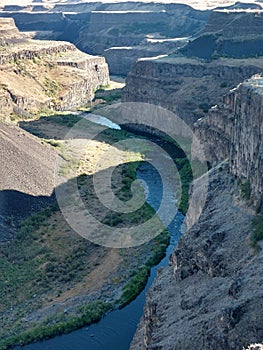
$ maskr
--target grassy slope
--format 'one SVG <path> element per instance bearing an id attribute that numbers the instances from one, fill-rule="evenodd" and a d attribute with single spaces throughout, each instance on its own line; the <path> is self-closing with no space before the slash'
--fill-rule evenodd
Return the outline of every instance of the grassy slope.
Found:
<path id="1" fill-rule="evenodd" d="M 75 234 L 66 223 L 57 208 L 52 208 L 34 215 L 23 222 L 16 237 L 10 244 L 1 247 L 0 263 L 4 268 L 0 279 L 1 289 L 1 301 L 0 306 L 2 314 L 8 314 L 7 310 L 12 307 L 11 317 L 5 317 L 2 326 L 0 348 L 4 349 L 15 343 L 23 344 L 67 332 L 99 319 L 106 312 L 114 306 L 103 301 L 109 297 L 114 301 L 116 289 L 123 288 L 121 297 L 117 302 L 117 306 L 123 306 L 133 299 L 143 288 L 147 280 L 150 267 L 160 261 L 169 242 L 169 236 L 166 231 L 151 242 L 140 247 L 120 250 L 104 248 L 93 244 Z M 39 309 L 49 306 L 57 302 L 62 302 L 77 295 L 87 295 L 90 291 L 99 292 L 107 283 L 109 279 L 112 286 L 112 290 L 98 301 L 91 300 L 90 307 L 82 301 L 77 307 L 73 306 L 68 314 L 60 313 L 42 317 L 42 323 L 38 323 L 34 317 L 27 323 L 22 319 L 30 314 L 35 315 Z M 55 138 L 54 131 L 62 136 L 79 118 L 75 116 L 60 116 L 28 123 L 29 131 L 43 137 L 43 141 Z M 135 170 L 139 163 L 131 163 L 123 169 L 123 184 L 118 193 L 120 197 L 128 199 L 130 195 L 130 185 L 136 175 Z M 153 211 L 151 207 L 145 204 L 141 211 L 134 215 L 121 218 L 122 224 L 134 223 L 153 215 Z M 104 142 L 114 141 L 127 138 L 128 132 L 115 132 L 109 131 L 104 136 Z M 58 140 L 48 142 L 58 149 L 63 148 Z M 97 274 L 103 265 L 108 265 L 108 270 L 100 275 Z M 97 311 L 95 315 L 87 311 L 95 305 Z M 79 184 L 85 195 L 85 184 L 81 184 L 81 177 Z M 113 226 L 118 223 L 114 220 L 108 223 Z M 89 281 L 87 289 L 83 286 Z M 95 284 L 99 286 L 99 290 L 95 289 Z M 112 219 L 112 215 L 106 219 Z"/>

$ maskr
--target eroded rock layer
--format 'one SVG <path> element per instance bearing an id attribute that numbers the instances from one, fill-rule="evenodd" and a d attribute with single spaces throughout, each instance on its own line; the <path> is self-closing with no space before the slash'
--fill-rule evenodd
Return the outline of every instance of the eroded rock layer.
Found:
<path id="1" fill-rule="evenodd" d="M 195 59 L 188 59 L 184 57 L 172 56 L 167 57 L 154 60 L 141 60 L 136 63 L 127 78 L 126 82 L 126 86 L 123 91 L 123 101 L 128 102 L 144 102 L 159 105 L 172 111 L 184 119 L 187 123 L 191 125 L 199 118 L 205 115 L 210 107 L 222 101 L 222 97 L 229 89 L 234 87 L 245 79 L 250 77 L 254 74 L 259 73 L 263 70 L 263 58 L 246 60 L 238 59 L 220 59 L 208 63 Z"/>
<path id="2" fill-rule="evenodd" d="M 91 101 L 94 95 L 94 90 L 102 85 L 107 85 L 109 81 L 108 67 L 104 58 L 88 55 L 78 50 L 74 45 L 67 42 L 62 42 L 35 40 L 28 40 L 21 35 L 19 41 L 7 35 L 9 41 L 8 44 L 3 43 L 1 47 L 0 58 L 1 82 L 0 89 L 0 107 L 2 118 L 12 111 L 17 114 L 24 114 L 38 111 L 42 108 L 49 108 L 60 110 L 71 109 Z M 0 19 L 2 26 L 7 28 L 6 19 Z M 10 19 L 10 23 L 15 24 Z"/>
<path id="3" fill-rule="evenodd" d="M 263 130 L 263 115 L 262 111 L 263 101 L 263 79 L 261 75 L 256 75 L 242 83 L 225 96 L 222 104 L 211 109 L 206 117 L 199 121 L 195 127 L 195 132 L 198 137 L 206 147 L 206 157 L 211 162 L 229 158 L 230 171 L 240 179 L 249 181 L 254 199 L 260 202 L 263 195 L 263 179 L 262 175 L 263 163 L 263 142 L 262 138 Z"/>
<path id="4" fill-rule="evenodd" d="M 153 286 L 148 294 L 143 317 L 131 346 L 131 350 L 147 349 L 170 350 L 174 349 L 181 350 L 189 349 L 202 350 L 240 350 L 252 343 L 257 343 L 261 341 L 263 336 L 262 310 L 263 306 L 262 276 L 263 250 L 256 255 L 250 245 L 249 236 L 251 232 L 251 212 L 245 208 L 244 204 L 238 200 L 239 189 L 235 184 L 235 179 L 225 171 L 219 168 L 211 170 L 209 175 L 210 183 L 207 198 L 207 203 L 199 220 L 194 226 L 184 234 L 170 259 L 170 266 L 161 270 Z M 200 191 L 204 190 L 202 177 L 198 183 Z"/>

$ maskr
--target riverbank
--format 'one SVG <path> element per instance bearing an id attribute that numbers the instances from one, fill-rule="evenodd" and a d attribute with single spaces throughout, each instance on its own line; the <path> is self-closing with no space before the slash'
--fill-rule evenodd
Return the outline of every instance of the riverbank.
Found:
<path id="1" fill-rule="evenodd" d="M 44 350 L 47 348 L 54 349 L 61 348 L 71 350 L 71 349 L 80 350 L 92 349 L 93 350 L 105 350 L 103 349 L 114 350 L 118 349 L 128 350 L 139 321 L 143 313 L 143 309 L 145 301 L 145 297 L 160 268 L 166 267 L 169 263 L 169 257 L 178 241 L 181 234 L 181 225 L 184 219 L 183 215 L 178 213 L 168 228 L 171 237 L 169 245 L 167 249 L 165 258 L 157 265 L 153 267 L 144 290 L 130 303 L 121 309 L 115 310 L 105 315 L 100 322 L 93 324 L 88 327 L 84 327 L 71 333 L 41 342 L 36 343 L 26 346 L 24 350 Z M 156 211 L 159 206 L 161 182 L 153 168 L 147 163 L 143 163 L 137 172 L 137 178 L 145 181 L 152 190 L 147 201 Z M 171 186 L 171 192 L 170 203 L 173 204 L 176 198 Z"/>
<path id="2" fill-rule="evenodd" d="M 2 302 L 1 313 L 3 324 L 1 332 L 1 349 L 5 349 L 16 344 L 25 344 L 36 340 L 45 339 L 58 334 L 66 333 L 98 319 L 111 309 L 125 306 L 139 294 L 146 284 L 151 266 L 157 264 L 163 257 L 169 241 L 169 236 L 167 231 L 150 242 L 139 247 L 126 249 L 109 249 L 96 246 L 82 239 L 71 230 L 65 222 L 59 210 L 52 210 L 47 213 L 36 214 L 23 223 L 16 238 L 6 247 L 1 248 L 2 255 L 1 259 L 4 264 L 9 281 L 9 289 L 12 293 L 2 295 Z M 74 176 L 78 178 L 79 190 L 87 204 L 91 199 L 89 190 L 97 159 L 111 142 L 132 137 L 132 134 L 122 130 L 107 130 L 100 140 L 95 140 L 88 154 L 84 154 L 80 162 L 73 162 L 74 149 L 79 145 L 62 140 L 72 126 L 80 120 L 78 116 L 65 114 L 46 117 L 21 123 L 22 127 L 41 138 L 42 142 L 47 143 L 64 157 L 63 175 L 68 176 L 67 182 L 72 178 L 72 170 L 76 171 Z M 121 169 L 122 177 L 116 176 L 114 186 L 120 185 L 118 195 L 125 200 L 129 199 L 131 195 L 130 188 L 131 184 L 136 177 L 136 170 L 142 158 L 140 154 L 134 154 L 123 152 L 123 158 L 124 164 L 129 159 L 128 163 Z M 141 211 L 129 217 L 121 218 L 116 214 L 104 215 L 107 224 L 113 227 L 119 224 L 124 225 L 146 219 L 154 214 L 153 209 L 146 203 Z M 98 312 L 95 315 L 86 311 L 96 304 L 99 299 Z M 85 121 L 87 129 L 97 128 L 95 132 L 99 133 L 98 126 L 91 122 Z M 18 274 L 23 275 L 22 279 L 17 278 Z M 89 174 L 84 179 L 82 173 Z M 113 161 L 109 166 L 116 166 Z M 19 298 L 16 298 L 19 289 Z M 5 338 L 8 332 L 10 337 Z M 80 312 L 81 316 L 76 317 Z"/>

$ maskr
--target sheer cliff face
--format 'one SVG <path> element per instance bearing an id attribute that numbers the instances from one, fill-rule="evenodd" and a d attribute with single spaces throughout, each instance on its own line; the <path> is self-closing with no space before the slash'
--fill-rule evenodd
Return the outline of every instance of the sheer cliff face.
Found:
<path id="1" fill-rule="evenodd" d="M 77 50 L 75 46 L 66 42 L 27 40 L 21 35 L 20 39 L 10 37 L 8 30 L 8 45 L 3 43 L 1 47 L 0 58 L 1 79 L 0 90 L 0 107 L 1 117 L 4 118 L 12 112 L 20 114 L 34 113 L 45 107 L 60 110 L 72 109 L 86 103 L 92 99 L 94 95 L 94 90 L 99 86 L 108 84 L 109 78 L 108 67 L 104 58 L 89 55 Z M 10 28 L 11 21 L 7 26 L 6 19 L 0 19 L 0 25 L 2 30 Z"/>
<path id="2" fill-rule="evenodd" d="M 199 118 L 205 115 L 207 111 L 211 106 L 222 102 L 222 97 L 229 89 L 234 87 L 245 79 L 250 77 L 254 74 L 261 72 L 263 68 L 263 59 L 242 60 L 226 59 L 221 59 L 206 63 L 199 60 L 192 59 L 188 59 L 184 57 L 168 57 L 155 60 L 141 60 L 136 63 L 127 78 L 126 82 L 126 86 L 123 91 L 123 101 L 136 102 L 145 102 L 159 105 L 176 113 L 191 125 Z"/>
<path id="3" fill-rule="evenodd" d="M 212 109 L 207 116 L 198 122 L 195 127 L 195 132 L 199 139 L 201 139 L 206 148 L 206 157 L 211 163 L 225 159 L 229 159 L 230 171 L 241 180 L 249 180 L 252 192 L 252 196 L 256 202 L 261 200 L 263 193 L 263 179 L 262 175 L 263 163 L 263 142 L 262 138 L 263 130 L 263 79 L 259 74 L 241 84 L 224 97 L 223 104 Z"/>
<path id="4" fill-rule="evenodd" d="M 263 195 L 263 178 L 262 174 L 263 166 L 263 91 L 263 78 L 260 76 L 256 76 L 241 85 L 232 95 L 230 100 L 231 106 L 234 111 L 234 123 L 231 136 L 230 165 L 231 171 L 240 178 L 249 179 L 254 197 L 260 199 Z"/>
<path id="5" fill-rule="evenodd" d="M 192 228 L 183 235 L 170 259 L 170 266 L 159 271 L 158 277 L 147 296 L 143 317 L 131 346 L 131 350 L 145 349 L 164 350 L 184 350 L 188 349 L 203 350 L 241 350 L 251 343 L 261 342 L 263 335 L 262 310 L 263 300 L 262 277 L 263 250 L 255 254 L 249 243 L 249 236 L 251 232 L 251 213 L 247 210 L 242 202 L 238 200 L 239 187 L 235 185 L 235 178 L 224 170 L 214 169 L 209 173 L 210 181 L 207 203 L 199 220 Z M 198 182 L 202 189 L 202 177 Z"/>

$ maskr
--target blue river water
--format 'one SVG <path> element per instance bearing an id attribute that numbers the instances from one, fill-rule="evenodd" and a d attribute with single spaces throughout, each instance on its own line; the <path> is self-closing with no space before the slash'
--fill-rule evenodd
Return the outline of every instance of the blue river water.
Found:
<path id="1" fill-rule="evenodd" d="M 145 302 L 146 294 L 156 276 L 158 267 L 168 266 L 169 257 L 181 234 L 181 226 L 185 216 L 178 212 L 168 227 L 171 236 L 170 245 L 168 246 L 165 258 L 156 266 L 151 269 L 151 273 L 145 288 L 135 300 L 121 310 L 113 311 L 109 313 L 99 322 L 75 331 L 69 334 L 58 336 L 52 339 L 41 342 L 34 343 L 19 349 L 30 350 L 117 350 L 128 350 L 138 324 L 142 315 Z M 147 202 L 157 211 L 161 201 L 162 185 L 162 181 L 156 169 L 146 162 L 142 164 L 137 172 L 137 178 L 146 182 L 148 187 Z M 176 201 L 175 194 L 171 194 L 171 205 L 176 205 Z"/>

